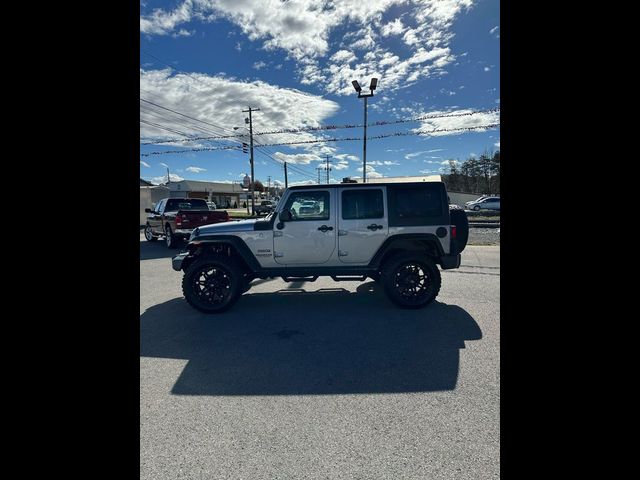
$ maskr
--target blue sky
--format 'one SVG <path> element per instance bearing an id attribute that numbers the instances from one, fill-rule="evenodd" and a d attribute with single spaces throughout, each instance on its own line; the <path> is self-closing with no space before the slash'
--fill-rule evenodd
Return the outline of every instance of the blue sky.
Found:
<path id="1" fill-rule="evenodd" d="M 167 165 L 173 178 L 215 181 L 239 181 L 250 169 L 248 155 L 236 149 L 247 134 L 242 110 L 250 106 L 262 109 L 253 115 L 254 133 L 334 125 L 363 124 L 363 100 L 358 98 L 350 82 L 355 79 L 365 88 L 373 76 L 379 79 L 374 97 L 369 98 L 368 123 L 492 109 L 500 107 L 499 0 L 338 0 L 181 0 L 161 1 L 145 0 L 141 2 L 140 96 L 141 140 L 140 175 L 157 183 L 165 179 Z M 367 145 L 368 177 L 438 174 L 448 159 L 466 160 L 469 156 L 500 149 L 500 127 L 472 131 L 440 132 L 420 136 L 415 133 L 498 124 L 499 111 L 472 115 L 440 117 L 368 128 L 368 137 L 403 132 L 411 135 L 368 140 Z M 327 155 L 331 156 L 331 181 L 362 174 L 362 140 L 334 142 L 325 139 L 363 136 L 360 128 L 255 135 L 261 145 L 303 141 L 317 143 L 256 148 L 255 155 L 255 178 L 264 182 L 284 182 L 283 161 L 288 161 L 290 184 L 315 181 Z M 187 151 L 192 149 L 233 147 L 233 149 Z M 204 139 L 200 138 L 234 135 L 226 139 Z M 159 155 L 152 152 L 177 152 Z"/>

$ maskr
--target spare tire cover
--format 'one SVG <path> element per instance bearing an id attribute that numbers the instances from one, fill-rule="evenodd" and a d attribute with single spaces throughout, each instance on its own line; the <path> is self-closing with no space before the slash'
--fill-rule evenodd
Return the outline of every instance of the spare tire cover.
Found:
<path id="1" fill-rule="evenodd" d="M 462 252 L 466 246 L 469 234 L 469 225 L 467 216 L 464 210 L 457 208 L 450 208 L 450 218 L 451 224 L 456 226 L 456 237 L 455 241 L 457 253 Z"/>

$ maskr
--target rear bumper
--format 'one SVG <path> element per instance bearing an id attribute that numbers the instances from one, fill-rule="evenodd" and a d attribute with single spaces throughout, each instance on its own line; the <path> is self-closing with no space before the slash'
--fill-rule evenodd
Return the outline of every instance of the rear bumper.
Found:
<path id="1" fill-rule="evenodd" d="M 461 254 L 455 255 L 445 255 L 440 257 L 440 261 L 441 267 L 444 270 L 450 269 L 459 268 L 461 263 Z"/>
<path id="2" fill-rule="evenodd" d="M 174 231 L 173 234 L 177 236 L 183 236 L 187 237 L 191 235 L 191 234 L 194 229 L 178 229 Z"/>
<path id="3" fill-rule="evenodd" d="M 172 258 L 172 268 L 177 271 L 180 271 L 182 268 L 182 264 L 184 260 L 189 254 L 188 250 L 187 252 L 183 252 L 179 254 Z"/>

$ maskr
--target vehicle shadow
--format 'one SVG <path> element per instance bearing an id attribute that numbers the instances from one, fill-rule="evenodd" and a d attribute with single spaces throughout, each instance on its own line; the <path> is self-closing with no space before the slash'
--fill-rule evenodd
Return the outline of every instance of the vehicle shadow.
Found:
<path id="1" fill-rule="evenodd" d="M 185 244 L 178 244 L 178 248 L 172 249 L 168 248 L 163 238 L 161 238 L 154 242 L 149 242 L 145 240 L 140 240 L 140 260 L 146 260 L 164 258 L 171 258 L 179 253 Z"/>
<path id="2" fill-rule="evenodd" d="M 182 297 L 149 308 L 141 316 L 140 356 L 189 360 L 171 392 L 181 395 L 302 395 L 417 392 L 452 390 L 456 386 L 459 363 L 459 349 L 465 348 L 464 341 L 482 339 L 481 330 L 473 318 L 461 307 L 436 302 L 422 310 L 406 310 L 395 307 L 384 297 L 374 282 L 363 283 L 355 294 L 342 289 L 308 292 L 298 289 L 267 293 L 245 294 L 231 310 L 217 315 L 202 314 L 190 307 Z"/>

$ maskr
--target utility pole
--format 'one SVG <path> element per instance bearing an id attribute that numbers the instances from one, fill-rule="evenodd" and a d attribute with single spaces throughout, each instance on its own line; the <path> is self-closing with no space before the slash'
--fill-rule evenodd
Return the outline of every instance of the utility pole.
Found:
<path id="1" fill-rule="evenodd" d="M 167 183 L 170 183 L 170 176 L 169 169 L 167 166 Z"/>
<path id="2" fill-rule="evenodd" d="M 330 183 L 329 174 L 331 167 L 329 166 L 330 160 L 329 161 L 330 156 L 328 155 L 326 155 L 326 172 L 327 184 L 329 184 Z"/>
<path id="3" fill-rule="evenodd" d="M 252 121 L 252 111 L 259 111 L 259 108 L 254 108 L 248 107 L 248 110 L 242 110 L 243 113 L 249 112 L 248 124 L 249 122 L 250 140 L 250 156 L 251 178 L 251 194 L 252 216 L 256 215 L 255 214 L 255 198 L 254 187 L 255 189 L 254 180 L 254 153 L 253 144 Z M 245 123 L 247 123 L 247 119 L 245 119 Z"/>
<path id="4" fill-rule="evenodd" d="M 271 189 L 270 185 L 271 181 L 271 176 L 268 176 L 268 184 L 267 195 L 267 199 L 270 200 L 271 196 Z"/>
<path id="5" fill-rule="evenodd" d="M 285 185 L 285 189 L 288 188 L 288 184 L 287 169 L 287 164 L 288 163 L 284 162 L 284 167 Z"/>
<path id="6" fill-rule="evenodd" d="M 316 169 L 318 173 L 318 179 L 317 183 L 319 184 L 321 183 L 320 180 L 320 172 L 322 169 L 323 168 L 319 166 L 319 167 L 316 168 Z"/>

